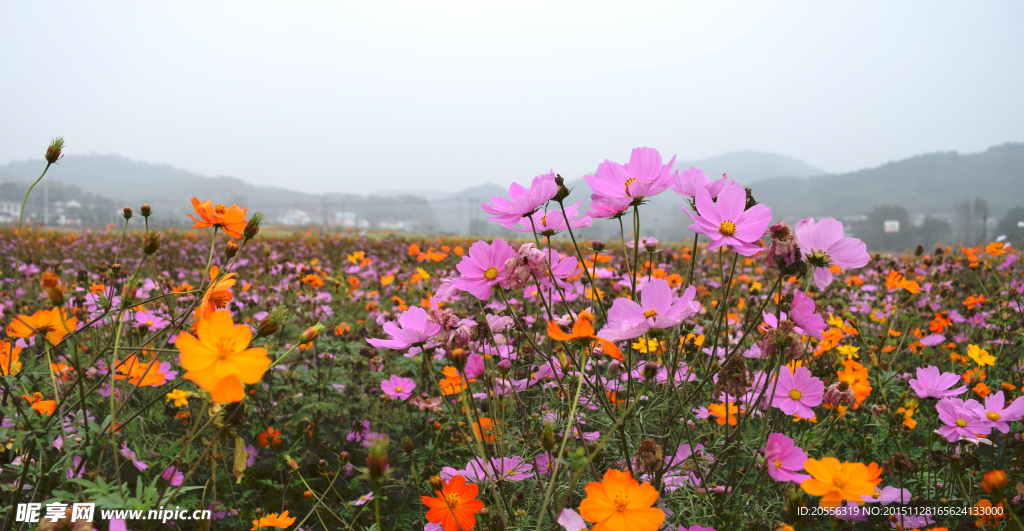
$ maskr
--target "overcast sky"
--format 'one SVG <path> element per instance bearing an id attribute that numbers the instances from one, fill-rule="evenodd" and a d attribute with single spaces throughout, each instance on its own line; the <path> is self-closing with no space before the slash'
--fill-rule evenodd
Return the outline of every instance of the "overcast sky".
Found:
<path id="1" fill-rule="evenodd" d="M 206 175 L 232 175 L 257 184 L 275 184 L 310 191 L 369 192 L 388 188 L 454 190 L 485 182 L 523 181 L 551 168 L 569 177 L 591 172 L 604 158 L 625 161 L 632 147 L 646 145 L 689 160 L 743 149 L 785 154 L 832 172 L 850 171 L 925 152 L 942 150 L 977 151 L 1009 141 L 1024 141 L 1024 2 L 637 2 L 556 1 L 170 2 L 1 2 L 0 33 L 0 163 L 41 156 L 51 136 L 65 135 L 68 154 L 113 153 L 144 161 L 166 163 Z"/>

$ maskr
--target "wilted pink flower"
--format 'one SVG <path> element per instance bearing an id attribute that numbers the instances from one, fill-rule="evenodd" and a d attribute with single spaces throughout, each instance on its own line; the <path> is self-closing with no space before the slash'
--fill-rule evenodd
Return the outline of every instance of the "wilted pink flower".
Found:
<path id="1" fill-rule="evenodd" d="M 839 266 L 841 271 L 851 268 L 859 268 L 865 266 L 870 260 L 865 243 L 858 239 L 850 237 L 845 237 L 842 223 L 832 218 L 821 219 L 816 225 L 812 218 L 804 218 L 796 224 L 795 231 L 804 260 L 814 268 L 814 282 L 819 289 L 823 289 L 832 282 L 833 276 L 829 268 L 834 265 Z"/>
<path id="2" fill-rule="evenodd" d="M 771 433 L 768 437 L 765 452 L 765 461 L 768 473 L 772 478 L 779 482 L 792 482 L 798 484 L 812 476 L 798 473 L 796 471 L 802 470 L 807 459 L 807 455 L 800 448 L 795 446 L 794 440 L 780 433 Z"/>
<path id="3" fill-rule="evenodd" d="M 1024 416 L 1024 397 L 1019 397 L 1012 403 L 1008 406 L 1005 405 L 1005 399 L 1003 390 L 985 397 L 985 404 L 983 407 L 979 405 L 974 408 L 974 413 L 983 423 L 995 428 L 1004 433 L 1009 433 L 1009 423 L 1021 420 Z"/>
<path id="4" fill-rule="evenodd" d="M 411 395 L 417 384 L 411 379 L 392 374 L 388 379 L 381 381 L 380 386 L 382 390 L 389 398 L 401 400 L 407 400 Z"/>
<path id="5" fill-rule="evenodd" d="M 799 290 L 795 290 L 793 300 L 791 306 L 790 319 L 801 329 L 803 333 L 809 335 L 818 339 L 822 339 L 822 333 L 827 327 L 823 317 L 815 312 L 815 304 L 813 300 L 807 297 L 805 293 Z"/>
<path id="6" fill-rule="evenodd" d="M 696 197 L 697 215 L 685 210 L 695 223 L 688 227 L 698 234 L 704 234 L 712 239 L 709 250 L 730 244 L 740 255 L 752 256 L 762 250 L 761 246 L 755 244 L 765 233 L 771 219 L 771 211 L 766 205 L 758 204 L 745 211 L 746 202 L 746 193 L 743 188 L 734 183 L 729 183 L 718 196 L 717 203 L 713 201 L 707 189 L 698 190 Z"/>
<path id="7" fill-rule="evenodd" d="M 536 232 L 540 234 L 553 234 L 557 232 L 567 230 L 565 218 L 569 218 L 569 226 L 574 229 L 582 227 L 588 227 L 593 225 L 593 221 L 588 215 L 578 218 L 578 210 L 584 199 L 580 198 L 574 205 L 565 206 L 564 211 L 557 209 L 544 210 L 539 209 L 531 215 L 523 218 L 516 224 L 507 228 L 520 232 Z"/>
<path id="8" fill-rule="evenodd" d="M 477 241 L 470 247 L 468 255 L 464 257 L 456 267 L 463 276 L 454 279 L 455 287 L 460 290 L 465 291 L 482 300 L 489 300 L 492 294 L 492 287 L 496 284 L 504 284 L 506 262 L 516 254 L 511 245 L 501 239 L 496 239 L 490 245 L 483 241 Z"/>
<path id="9" fill-rule="evenodd" d="M 712 182 L 701 169 L 691 167 L 675 176 L 671 185 L 672 189 L 680 195 L 692 198 L 696 196 L 697 191 L 701 189 L 707 189 L 711 197 L 714 198 L 718 196 L 727 183 L 731 182 L 724 173 L 720 179 Z"/>
<path id="10" fill-rule="evenodd" d="M 973 439 L 980 435 L 986 435 L 991 433 L 992 426 L 986 424 L 978 417 L 972 409 L 981 406 L 975 401 L 970 399 L 967 403 L 960 399 L 947 397 L 940 400 L 935 406 L 940 419 L 945 425 L 935 431 L 946 438 L 950 442 L 957 442 L 961 436 Z"/>
<path id="11" fill-rule="evenodd" d="M 778 374 L 775 394 L 772 400 L 772 406 L 778 408 L 788 415 L 798 415 L 804 418 L 812 418 L 816 415 L 811 408 L 821 404 L 824 393 L 824 383 L 819 379 L 812 376 L 810 370 L 805 367 L 797 368 L 795 374 L 790 372 L 789 366 L 783 366 Z"/>
<path id="12" fill-rule="evenodd" d="M 656 149 L 641 147 L 632 150 L 629 163 L 623 165 L 609 160 L 600 164 L 595 174 L 583 177 L 591 187 L 593 201 L 619 201 L 627 199 L 631 202 L 641 198 L 657 195 L 669 187 L 674 176 L 670 172 L 676 156 L 671 159 L 667 165 L 663 165 L 660 154 Z"/>
<path id="13" fill-rule="evenodd" d="M 923 398 L 929 397 L 942 398 L 956 396 L 964 393 L 967 389 L 966 385 L 953 389 L 949 389 L 954 385 L 961 381 L 961 377 L 954 373 L 941 373 L 937 367 L 933 366 L 923 368 L 921 367 L 916 368 L 917 378 L 909 380 L 909 386 L 914 390 L 918 397 Z"/>
<path id="14" fill-rule="evenodd" d="M 673 327 L 699 311 L 700 305 L 694 301 L 696 290 L 694 286 L 690 286 L 680 298 L 674 298 L 671 288 L 664 279 L 653 279 L 641 292 L 641 303 L 639 304 L 628 298 L 621 297 L 616 299 L 608 312 L 608 322 L 598 335 L 613 342 L 639 337 L 652 328 L 665 329 Z"/>
<path id="15" fill-rule="evenodd" d="M 544 257 L 544 253 L 532 243 L 523 243 L 515 255 L 507 260 L 504 267 L 504 286 L 510 289 L 518 289 L 526 285 L 533 275 L 542 280 L 548 272 Z"/>
<path id="16" fill-rule="evenodd" d="M 522 217 L 532 213 L 556 195 L 557 191 L 554 172 L 534 177 L 530 188 L 525 188 L 517 183 L 512 183 L 509 188 L 510 200 L 500 196 L 491 196 L 491 203 L 484 203 L 480 206 L 486 212 L 493 215 L 489 219 L 509 228 L 515 223 L 520 221 Z"/>
<path id="17" fill-rule="evenodd" d="M 418 306 L 414 306 L 400 315 L 397 324 L 393 322 L 387 322 L 382 326 L 385 333 L 389 335 L 391 339 L 384 339 L 368 338 L 367 342 L 377 348 L 383 348 L 399 350 L 404 349 L 416 344 L 423 343 L 440 333 L 443 327 L 429 320 L 427 312 Z"/>

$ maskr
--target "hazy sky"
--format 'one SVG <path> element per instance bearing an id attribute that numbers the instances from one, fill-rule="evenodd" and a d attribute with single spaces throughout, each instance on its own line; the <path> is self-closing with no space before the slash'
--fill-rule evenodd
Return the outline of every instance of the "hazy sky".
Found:
<path id="1" fill-rule="evenodd" d="M 41 156 L 51 136 L 66 135 L 68 153 L 115 153 L 143 161 L 166 163 L 203 174 L 236 176 L 257 184 L 276 184 L 309 191 L 367 192 L 389 188 L 455 190 L 483 182 L 521 182 L 550 169 L 574 177 L 592 171 L 602 159 L 627 160 L 630 148 L 644 144 L 688 160 L 746 148 L 785 154 L 832 172 L 848 171 L 934 150 L 980 151 L 992 145 L 1024 139 L 1024 2 L 637 2 L 556 1 L 168 2 L 0 2 L 0 163 Z"/>

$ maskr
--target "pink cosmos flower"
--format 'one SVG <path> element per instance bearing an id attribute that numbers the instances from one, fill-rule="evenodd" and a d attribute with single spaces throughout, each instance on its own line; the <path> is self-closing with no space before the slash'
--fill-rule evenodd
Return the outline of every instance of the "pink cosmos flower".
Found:
<path id="1" fill-rule="evenodd" d="M 771 220 L 771 211 L 766 205 L 758 204 L 746 211 L 746 194 L 743 188 L 734 183 L 728 183 L 718 197 L 717 203 L 713 201 L 707 188 L 697 190 L 696 199 L 697 215 L 683 209 L 695 222 L 688 228 L 699 234 L 705 234 L 712 239 L 709 250 L 730 244 L 740 255 L 752 256 L 761 251 L 762 247 L 755 244 L 765 233 Z"/>
<path id="2" fill-rule="evenodd" d="M 417 384 L 411 379 L 392 374 L 388 379 L 381 381 L 380 386 L 383 392 L 391 399 L 406 400 L 410 397 Z"/>
<path id="3" fill-rule="evenodd" d="M 400 315 L 397 322 L 387 322 L 382 325 L 383 331 L 389 335 L 390 339 L 367 338 L 367 342 L 377 348 L 382 348 L 400 350 L 429 340 L 441 332 L 442 327 L 436 323 L 430 321 L 427 312 L 418 306 L 414 306 Z"/>
<path id="4" fill-rule="evenodd" d="M 814 267 L 814 282 L 819 289 L 823 289 L 833 281 L 833 275 L 829 268 L 834 265 L 839 266 L 841 271 L 851 268 L 859 268 L 865 266 L 871 259 L 866 250 L 866 244 L 858 239 L 844 236 L 843 224 L 832 218 L 821 219 L 816 225 L 812 218 L 804 218 L 795 226 L 795 234 L 806 262 Z"/>
<path id="5" fill-rule="evenodd" d="M 525 216 L 515 225 L 507 227 L 518 232 L 531 232 L 535 231 L 539 234 L 552 234 L 567 230 L 565 218 L 569 218 L 569 226 L 574 229 L 582 227 L 589 227 L 593 225 L 593 220 L 587 215 L 577 219 L 578 211 L 584 198 L 580 198 L 575 204 L 566 206 L 564 210 L 554 209 L 547 210 L 539 209 L 530 216 Z"/>
<path id="6" fill-rule="evenodd" d="M 791 308 L 790 317 L 795 324 L 800 327 L 803 333 L 809 335 L 818 339 L 822 339 L 822 333 L 826 328 L 826 324 L 822 316 L 815 312 L 815 304 L 813 300 L 807 297 L 805 293 L 799 290 L 795 290 Z"/>
<path id="7" fill-rule="evenodd" d="M 571 290 L 573 286 L 565 279 L 583 273 L 578 260 L 574 256 L 564 255 L 553 249 L 547 249 L 543 252 L 551 268 L 550 275 L 545 271 L 544 275 L 539 277 L 544 284 L 550 284 L 550 277 L 553 275 L 555 282 L 564 290 Z"/>
<path id="8" fill-rule="evenodd" d="M 788 320 L 787 313 L 785 312 L 780 312 L 779 319 L 776 319 L 775 313 L 770 313 L 767 311 L 763 311 L 762 314 L 765 326 L 759 326 L 759 331 L 765 332 L 770 329 L 778 328 L 778 322 Z M 799 326 L 795 326 L 794 331 L 799 334 L 803 335 L 804 331 Z"/>
<path id="9" fill-rule="evenodd" d="M 691 285 L 680 298 L 673 298 L 672 289 L 664 279 L 653 279 L 641 292 L 641 303 L 639 304 L 628 298 L 617 298 L 608 312 L 608 322 L 598 335 L 613 342 L 639 337 L 652 328 L 665 329 L 673 327 L 699 311 L 701 305 L 693 300 L 697 290 Z"/>
<path id="10" fill-rule="evenodd" d="M 562 526 L 565 531 L 587 531 L 587 525 L 581 516 L 576 511 L 566 508 L 561 511 L 557 520 L 557 523 Z"/>
<path id="11" fill-rule="evenodd" d="M 971 409 L 980 406 L 974 399 L 966 402 L 960 399 L 947 397 L 940 400 L 935 406 L 940 419 L 945 425 L 935 431 L 945 437 L 950 442 L 957 442 L 961 436 L 974 439 L 979 435 L 987 435 L 991 432 L 992 427 L 983 422 Z"/>
<path id="12" fill-rule="evenodd" d="M 795 446 L 794 440 L 780 433 L 771 433 L 768 437 L 765 452 L 765 461 L 769 475 L 778 482 L 792 482 L 798 484 L 807 479 L 811 479 L 810 475 L 797 473 L 798 470 L 802 470 L 807 459 L 807 455 L 800 448 Z"/>
<path id="13" fill-rule="evenodd" d="M 933 366 L 923 368 L 919 366 L 916 371 L 918 378 L 909 380 L 909 386 L 914 390 L 918 397 L 923 398 L 929 397 L 942 398 L 956 396 L 963 393 L 967 390 L 967 386 L 962 386 L 954 389 L 950 389 L 952 386 L 961 381 L 961 377 L 953 372 L 941 373 L 937 367 Z"/>
<path id="14" fill-rule="evenodd" d="M 481 458 L 475 458 L 469 461 L 465 469 L 457 470 L 451 467 L 444 467 L 439 474 L 446 481 L 457 475 L 462 475 L 469 483 L 481 483 L 489 480 L 518 482 L 534 476 L 533 467 L 529 462 L 517 456 L 503 458 L 491 457 L 489 467 L 485 467 L 485 461 Z"/>
<path id="15" fill-rule="evenodd" d="M 631 205 L 631 201 L 627 200 L 620 200 L 606 199 L 602 201 L 592 201 L 590 208 L 585 214 L 592 218 L 616 218 L 622 215 Z"/>
<path id="16" fill-rule="evenodd" d="M 502 284 L 505 288 L 505 267 L 508 260 L 516 256 L 516 252 L 508 243 L 501 239 L 496 239 L 490 245 L 483 241 L 477 241 L 470 247 L 468 255 L 464 257 L 456 267 L 463 276 L 454 279 L 456 289 L 469 293 L 481 300 L 488 300 L 492 295 L 492 287 L 497 284 Z"/>
<path id="17" fill-rule="evenodd" d="M 888 505 L 894 502 L 899 502 L 902 504 L 906 504 L 910 502 L 912 498 L 911 492 L 907 489 L 902 489 L 891 486 L 887 486 L 880 490 L 876 487 L 874 495 L 868 496 L 862 496 L 864 502 L 871 503 L 879 503 L 883 505 Z"/>
<path id="18" fill-rule="evenodd" d="M 127 443 L 123 442 L 122 447 L 120 454 L 124 457 L 130 460 L 135 467 L 140 471 L 145 471 L 148 467 L 148 465 L 136 457 L 135 452 L 130 449 L 127 445 Z"/>
<path id="19" fill-rule="evenodd" d="M 517 183 L 512 183 L 509 188 L 510 200 L 500 196 L 491 196 L 491 203 L 482 203 L 481 207 L 486 212 L 493 215 L 489 219 L 509 228 L 523 217 L 535 211 L 556 195 L 557 191 L 554 171 L 535 177 L 532 182 L 530 188 L 525 188 Z"/>
<path id="20" fill-rule="evenodd" d="M 150 331 L 161 330 L 169 324 L 169 321 L 161 316 L 143 311 L 137 311 L 135 314 L 135 321 L 137 326 L 147 326 Z"/>
<path id="21" fill-rule="evenodd" d="M 352 504 L 356 506 L 361 506 L 373 500 L 374 496 L 373 491 L 361 496 Z"/>
<path id="22" fill-rule="evenodd" d="M 1000 431 L 1005 434 L 1009 432 L 1009 423 L 1021 420 L 1024 416 L 1024 397 L 1019 397 L 1012 403 L 1008 406 L 1005 406 L 1005 399 L 1003 390 L 985 397 L 985 404 L 983 407 L 979 405 L 972 410 L 978 418 L 985 424 Z"/>
<path id="23" fill-rule="evenodd" d="M 169 482 L 170 486 L 179 486 L 183 483 L 184 479 L 184 474 L 174 466 L 170 466 L 163 472 L 162 477 Z"/>
<path id="24" fill-rule="evenodd" d="M 624 165 L 608 160 L 600 164 L 595 174 L 583 177 L 591 187 L 593 201 L 614 201 L 618 204 L 623 200 L 633 201 L 658 194 L 669 187 L 674 177 L 670 172 L 675 159 L 674 155 L 667 165 L 662 165 L 662 158 L 656 149 L 641 147 L 632 149 L 630 162 Z"/>
<path id="25" fill-rule="evenodd" d="M 701 189 L 707 189 L 711 197 L 714 198 L 718 196 L 727 183 L 734 182 L 729 180 L 725 174 L 718 180 L 712 182 L 703 171 L 697 168 L 692 167 L 683 171 L 675 177 L 671 186 L 674 191 L 680 195 L 692 198 L 696 196 L 697 191 Z"/>
<path id="26" fill-rule="evenodd" d="M 772 406 L 778 408 L 788 415 L 798 415 L 804 418 L 813 418 L 815 414 L 811 408 L 820 405 L 823 398 L 825 386 L 820 379 L 812 376 L 810 370 L 805 367 L 797 368 L 795 374 L 791 373 L 788 366 L 783 366 L 778 374 L 778 380 L 775 394 L 772 401 Z"/>

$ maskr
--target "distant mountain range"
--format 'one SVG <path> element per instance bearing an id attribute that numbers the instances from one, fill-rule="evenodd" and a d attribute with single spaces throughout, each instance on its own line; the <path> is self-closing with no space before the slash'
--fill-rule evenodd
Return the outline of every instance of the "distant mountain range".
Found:
<path id="1" fill-rule="evenodd" d="M 454 193 L 435 190 L 386 190 L 367 196 L 337 193 L 314 195 L 279 187 L 255 186 L 233 177 L 205 177 L 164 164 L 151 164 L 111 155 L 66 156 L 58 170 L 46 178 L 72 185 L 61 188 L 62 201 L 72 198 L 83 204 L 82 221 L 107 223 L 125 204 L 136 208 L 146 201 L 154 207 L 154 221 L 186 227 L 191 195 L 247 206 L 250 211 L 263 210 L 271 223 L 393 228 L 399 230 L 489 235 L 510 234 L 487 220 L 479 205 L 493 195 L 507 195 L 508 184 L 485 184 Z M 1024 144 L 1008 143 L 979 153 L 965 154 L 950 152 L 926 154 L 851 173 L 828 174 L 797 159 L 769 153 L 746 151 L 675 164 L 676 168 L 700 167 L 713 179 L 724 173 L 746 186 L 751 186 L 756 199 L 772 207 L 775 218 L 794 222 L 803 217 L 854 216 L 867 213 L 876 205 L 900 205 L 912 213 L 952 216 L 956 202 L 981 197 L 987 201 L 992 216 L 1000 216 L 1016 206 L 1024 205 Z M 679 207 L 683 200 L 670 190 L 652 199 L 640 209 L 645 235 L 652 234 L 667 240 L 686 237 L 689 219 Z M 41 161 L 31 160 L 0 165 L 0 201 L 20 201 L 28 182 L 38 176 Z M 598 219 L 593 229 L 581 231 L 581 237 L 618 237 L 618 223 Z M 588 208 L 590 190 L 581 176 L 566 176 L 573 193 L 570 202 L 584 197 L 583 209 Z M 42 211 L 40 193 L 34 192 L 27 211 L 29 215 Z"/>

